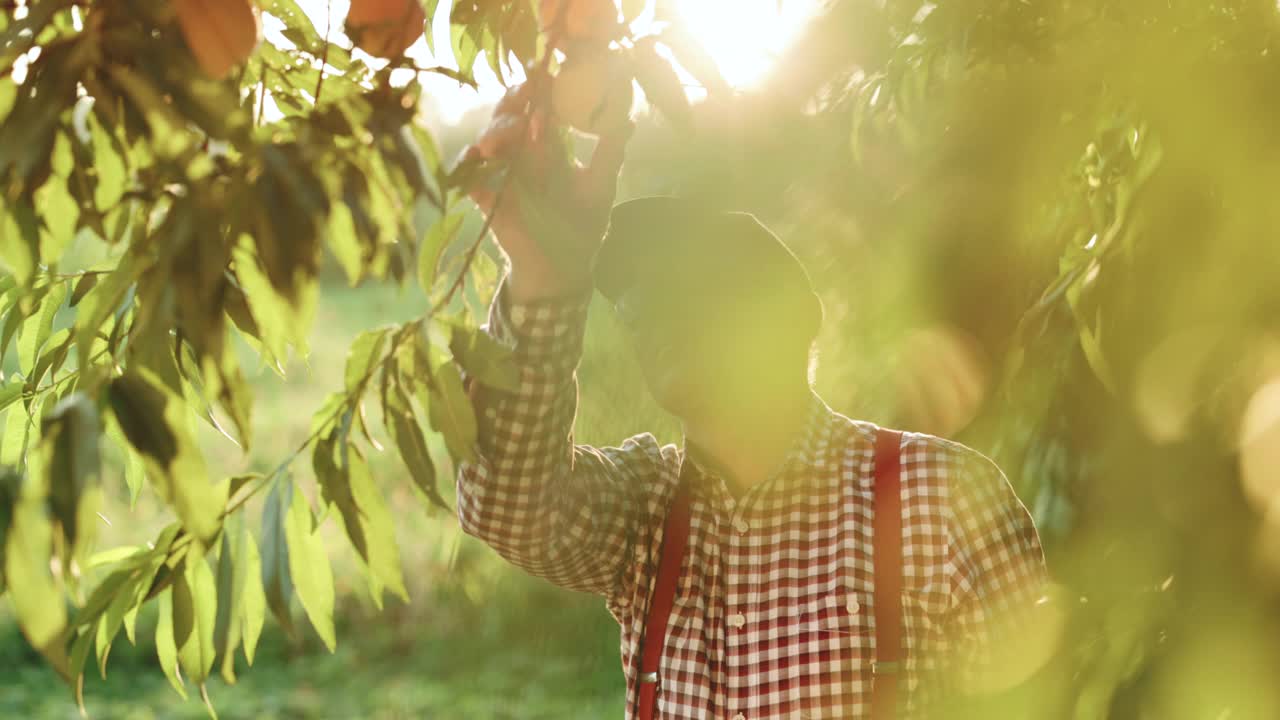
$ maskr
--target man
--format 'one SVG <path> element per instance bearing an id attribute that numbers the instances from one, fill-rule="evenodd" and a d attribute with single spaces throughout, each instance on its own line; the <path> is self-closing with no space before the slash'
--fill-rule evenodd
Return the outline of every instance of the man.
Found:
<path id="1" fill-rule="evenodd" d="M 990 662 L 993 627 L 1012 624 L 1040 595 L 1045 578 L 1041 549 L 1030 517 L 992 461 L 958 444 L 922 434 L 894 434 L 834 413 L 809 388 L 811 349 L 823 312 L 802 267 L 785 246 L 749 214 L 715 212 L 671 197 L 636 200 L 611 209 L 628 127 L 602 135 L 590 167 L 566 167 L 546 118 L 529 110 L 527 91 L 517 90 L 499 104 L 492 127 L 469 152 L 473 157 L 511 161 L 519 202 L 489 188 L 475 193 L 511 263 L 492 307 L 488 332 L 512 348 L 521 376 L 516 391 L 473 386 L 480 424 L 480 460 L 459 468 L 458 513 L 462 527 L 523 569 L 570 589 L 600 594 L 620 625 L 629 718 L 766 720 L 776 718 L 870 717 L 875 688 L 889 688 L 890 701 L 877 697 L 877 717 L 923 714 L 926 689 Z M 577 365 L 593 287 L 613 303 L 633 337 L 649 389 L 660 404 L 682 420 L 686 447 L 661 446 L 650 433 L 634 436 L 615 448 L 573 444 Z M 895 548 L 895 564 L 877 563 L 884 544 Z M 901 639 L 883 640 L 891 623 L 901 626 Z M 886 541 L 876 515 L 893 527 Z M 641 668 L 641 654 L 652 655 L 653 668 Z M 665 593 L 671 610 L 655 612 Z M 879 503 L 876 487 L 893 489 Z"/>

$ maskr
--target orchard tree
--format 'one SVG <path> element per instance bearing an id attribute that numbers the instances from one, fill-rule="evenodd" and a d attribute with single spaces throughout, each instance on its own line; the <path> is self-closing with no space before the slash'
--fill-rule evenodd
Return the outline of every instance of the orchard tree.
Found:
<path id="1" fill-rule="evenodd" d="M 7 270 L 0 282 L 0 353 L 16 352 L 18 369 L 0 384 L 0 407 L 7 410 L 0 455 L 0 577 L 27 640 L 81 694 L 90 652 L 103 669 L 121 628 L 133 643 L 139 606 L 154 601 L 160 607 L 155 650 L 175 690 L 201 689 L 215 667 L 232 682 L 239 649 L 250 664 L 268 610 L 289 630 L 294 597 L 329 650 L 335 646 L 333 577 L 316 518 L 335 513 L 360 559 L 376 604 L 385 592 L 407 598 L 390 510 L 370 472 L 367 453 L 377 445 L 364 408 L 377 402 L 389 436 L 415 485 L 434 503 L 445 505 L 423 428 L 441 432 L 454 459 L 475 454 L 476 422 L 462 376 L 503 387 L 516 381 L 506 352 L 473 325 L 459 300 L 488 227 L 462 238 L 463 198 L 475 182 L 497 185 L 499 201 L 519 202 L 524 177 L 514 169 L 469 161 L 450 168 L 417 115 L 424 75 L 439 74 L 468 85 L 481 58 L 502 81 L 527 81 L 527 113 L 551 113 L 583 134 L 626 117 L 635 77 L 678 119 L 689 111 L 676 72 L 657 52 L 662 36 L 631 37 L 627 23 L 644 4 L 608 0 L 462 1 L 452 6 L 449 33 L 458 68 L 417 66 L 404 52 L 424 34 L 430 43 L 437 0 L 352 0 L 342 40 L 330 24 L 318 29 L 293 0 L 28 0 L 7 3 L 0 24 L 0 255 Z M 197 424 L 209 424 L 239 453 L 254 446 L 253 399 L 236 352 L 244 343 L 280 373 L 291 356 L 306 356 L 318 292 L 317 273 L 327 252 L 353 285 L 369 279 L 422 285 L 424 313 L 408 323 L 370 329 L 353 341 L 343 381 L 314 414 L 310 435 L 267 473 L 212 479 L 196 440 Z M 124 454 L 129 494 L 156 493 L 175 518 L 147 547 L 96 549 L 104 443 Z M 320 509 L 295 484 L 293 467 L 307 457 L 315 473 Z M 101 261 L 83 267 L 63 256 L 71 245 L 94 247 Z M 243 518 L 246 502 L 262 498 L 262 527 L 251 530 Z M 283 42 L 262 41 L 263 14 L 283 23 Z"/>
<path id="2" fill-rule="evenodd" d="M 753 91 L 732 91 L 665 0 L 651 2 L 663 31 L 636 37 L 628 23 L 646 2 L 489 0 L 454 3 L 448 36 L 458 67 L 420 67 L 402 54 L 437 17 L 435 0 L 357 0 L 338 29 L 314 27 L 292 0 L 29 0 L 7 8 L 0 30 L 0 258 L 4 263 L 0 352 L 16 353 L 18 370 L 0 386 L 6 417 L 0 452 L 1 570 L 25 636 L 77 689 L 90 650 L 102 666 L 121 627 L 132 641 L 138 606 L 158 601 L 157 655 L 178 691 L 218 669 L 231 681 L 238 651 L 251 660 L 268 609 L 289 629 L 294 597 L 324 642 L 333 647 L 332 581 L 316 518 L 336 514 L 364 567 L 373 596 L 405 593 L 389 512 L 368 469 L 375 436 L 364 407 L 380 404 L 390 440 L 418 489 L 442 504 L 424 429 L 439 431 L 455 458 L 474 453 L 475 423 L 461 373 L 501 387 L 513 381 L 506 355 L 473 326 L 461 298 L 480 283 L 481 232 L 462 234 L 466 192 L 483 182 L 504 202 L 522 202 L 522 169 L 443 161 L 432 134 L 416 121 L 423 79 L 438 74 L 469 85 L 480 61 L 506 82 L 528 82 L 528 115 L 548 112 L 587 135 L 630 109 L 633 79 L 668 122 L 642 125 L 632 142 L 628 190 L 672 192 L 754 210 L 787 234 L 828 301 L 819 385 L 839 405 L 892 410 L 899 372 L 946 378 L 933 333 L 900 363 L 892 350 L 918 320 L 960 329 L 980 347 L 991 377 L 978 411 L 951 429 L 999 458 L 1039 519 L 1065 615 L 1023 643 L 1021 661 L 973 710 L 972 717 L 1277 717 L 1279 711 L 1276 595 L 1280 530 L 1280 348 L 1277 227 L 1278 9 L 1272 0 L 968 0 L 833 0 Z M 321 260 L 327 252 L 351 284 L 381 280 L 422 286 L 425 313 L 407 324 L 371 329 L 353 342 L 343 382 L 315 413 L 310 436 L 270 473 L 211 479 L 194 441 L 197 423 L 213 426 L 237 453 L 251 446 L 251 397 L 233 349 L 247 344 L 273 369 L 307 353 Z M 156 493 L 176 519 L 145 548 L 94 550 L 102 450 L 124 452 L 128 491 Z M 75 241 L 105 259 L 77 268 L 62 256 Z M 301 492 L 291 469 L 309 458 L 319 492 Z M 259 41 L 260 12 L 285 26 L 280 44 Z M 250 499 L 263 508 L 261 528 L 248 529 L 243 511 Z M 564 217 L 534 215 L 550 239 Z M 896 413 L 909 430 L 932 420 Z M 690 106 L 686 85 L 707 96 Z"/>

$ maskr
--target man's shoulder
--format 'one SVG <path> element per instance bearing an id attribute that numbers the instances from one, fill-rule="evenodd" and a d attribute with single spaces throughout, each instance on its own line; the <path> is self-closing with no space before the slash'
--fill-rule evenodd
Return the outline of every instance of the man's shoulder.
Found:
<path id="1" fill-rule="evenodd" d="M 901 433 L 900 460 L 903 473 L 902 480 L 905 485 L 941 485 L 943 490 L 973 485 L 1006 485 L 1007 481 L 1004 474 L 994 460 L 984 453 L 958 441 L 930 434 L 881 426 L 868 421 L 851 419 L 837 414 L 838 419 L 848 430 L 847 449 L 862 454 L 869 464 L 873 456 L 876 435 L 882 429 Z"/>
<path id="2" fill-rule="evenodd" d="M 1003 473 L 994 460 L 982 452 L 955 440 L 927 434 L 906 432 L 904 436 L 902 447 L 902 456 L 903 462 L 922 466 L 943 468 L 953 475 L 977 481 L 1003 480 Z"/>

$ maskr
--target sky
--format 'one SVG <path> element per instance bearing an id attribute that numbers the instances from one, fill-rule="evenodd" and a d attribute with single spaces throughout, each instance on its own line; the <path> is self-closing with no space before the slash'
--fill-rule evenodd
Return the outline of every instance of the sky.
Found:
<path id="1" fill-rule="evenodd" d="M 716 61 L 727 82 L 736 87 L 748 87 L 763 76 L 772 65 L 774 59 L 799 32 L 818 7 L 819 0 L 681 0 L 677 4 L 682 20 Z M 485 62 L 476 62 L 475 73 L 479 88 L 473 89 L 441 76 L 423 74 L 424 89 L 434 98 L 443 123 L 455 122 L 470 109 L 495 102 L 505 91 Z M 457 67 L 450 48 L 448 19 L 452 0 L 441 0 L 432 25 L 436 55 L 432 56 L 424 40 L 419 40 L 407 53 L 420 65 Z M 326 26 L 326 11 L 331 13 L 335 32 L 340 31 L 350 0 L 298 0 L 322 34 Z M 655 30 L 651 0 L 646 9 L 632 25 L 633 34 L 646 34 Z M 263 29 L 269 39 L 279 42 L 281 26 L 268 18 Z M 363 56 L 372 66 L 381 61 Z M 696 85 L 691 77 L 683 76 L 687 84 Z"/>

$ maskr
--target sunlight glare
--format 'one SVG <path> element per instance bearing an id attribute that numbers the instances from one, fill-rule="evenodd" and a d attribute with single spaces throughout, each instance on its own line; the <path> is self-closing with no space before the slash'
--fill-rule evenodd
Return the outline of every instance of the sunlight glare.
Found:
<path id="1" fill-rule="evenodd" d="M 774 65 L 778 57 L 798 35 L 817 9 L 817 0 L 688 0 L 684 0 L 676 6 L 681 20 L 716 62 L 727 82 L 734 87 L 748 87 L 759 82 Z"/>

